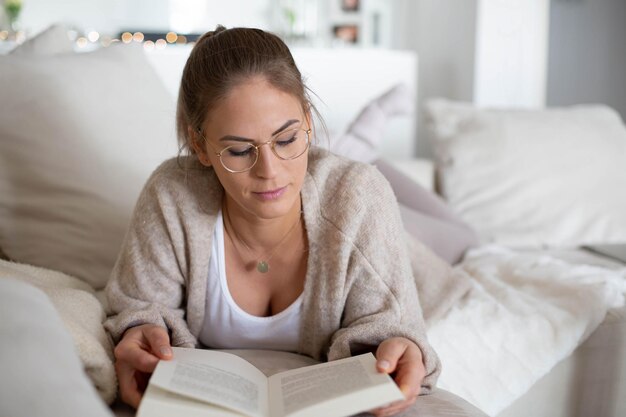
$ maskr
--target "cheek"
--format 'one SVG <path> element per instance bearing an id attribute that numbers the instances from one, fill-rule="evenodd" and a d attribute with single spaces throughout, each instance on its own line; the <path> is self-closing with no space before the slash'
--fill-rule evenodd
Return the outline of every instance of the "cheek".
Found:
<path id="1" fill-rule="evenodd" d="M 234 197 L 241 194 L 246 187 L 245 174 L 234 174 L 227 171 L 221 166 L 218 168 L 214 166 L 216 174 L 226 193 Z"/>
<path id="2" fill-rule="evenodd" d="M 306 175 L 308 163 L 307 155 L 301 155 L 302 161 L 298 160 L 293 161 L 294 164 L 291 169 L 292 176 L 301 188 L 303 182 Z"/>
<path id="3" fill-rule="evenodd" d="M 301 173 L 303 180 L 305 176 L 306 175 L 308 166 L 308 151 L 303 155 L 301 156 L 302 160 L 301 169 Z"/>

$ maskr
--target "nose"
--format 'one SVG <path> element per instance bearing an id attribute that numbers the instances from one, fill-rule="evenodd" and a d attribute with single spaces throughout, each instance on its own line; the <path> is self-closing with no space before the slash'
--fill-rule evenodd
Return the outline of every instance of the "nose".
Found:
<path id="1" fill-rule="evenodd" d="M 262 178 L 273 178 L 276 174 L 276 165 L 279 160 L 277 156 L 273 152 L 271 148 L 271 142 L 266 142 L 268 143 L 261 144 L 258 149 L 259 154 L 258 159 L 256 163 L 253 168 L 255 175 Z"/>

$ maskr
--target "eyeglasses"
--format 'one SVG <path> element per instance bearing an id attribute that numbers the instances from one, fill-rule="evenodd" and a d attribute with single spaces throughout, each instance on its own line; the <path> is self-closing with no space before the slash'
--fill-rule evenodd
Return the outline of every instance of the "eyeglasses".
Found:
<path id="1" fill-rule="evenodd" d="M 310 144 L 310 137 L 311 129 L 296 128 L 283 131 L 273 136 L 266 142 L 257 145 L 250 143 L 244 143 L 227 146 L 219 152 L 214 153 L 219 157 L 222 166 L 228 171 L 234 173 L 239 173 L 248 171 L 255 165 L 258 160 L 260 146 L 269 145 L 275 156 L 282 160 L 293 160 L 304 154 Z M 211 146 L 200 129 L 198 131 L 205 141 Z"/>

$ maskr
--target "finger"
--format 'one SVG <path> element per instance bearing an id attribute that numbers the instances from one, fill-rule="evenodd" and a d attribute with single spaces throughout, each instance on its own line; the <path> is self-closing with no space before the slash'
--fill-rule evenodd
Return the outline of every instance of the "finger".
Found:
<path id="1" fill-rule="evenodd" d="M 133 368 L 126 363 L 117 361 L 115 365 L 118 378 L 120 396 L 122 401 L 130 405 L 135 408 L 137 408 L 141 400 L 142 394 L 137 387 Z"/>
<path id="2" fill-rule="evenodd" d="M 159 326 L 153 326 L 144 330 L 144 335 L 146 338 L 153 354 L 160 358 L 166 360 L 171 359 L 173 355 L 170 343 L 168 332 L 163 328 Z"/>
<path id="3" fill-rule="evenodd" d="M 159 358 L 151 353 L 143 349 L 137 344 L 132 341 L 124 340 L 115 348 L 115 356 L 117 361 L 126 364 L 132 368 L 140 371 L 149 373 L 153 372 L 159 360 Z"/>
<path id="4" fill-rule="evenodd" d="M 388 374 L 394 372 L 397 366 L 398 361 L 407 348 L 407 344 L 403 342 L 401 338 L 392 338 L 384 341 L 378 347 L 376 354 L 377 361 L 376 365 L 379 372 L 384 372 Z"/>
<path id="5" fill-rule="evenodd" d="M 407 398 L 414 397 L 420 394 L 422 380 L 425 375 L 425 368 L 420 354 L 413 353 L 413 349 L 408 349 L 399 361 L 394 379 L 400 389 Z"/>
<path id="6" fill-rule="evenodd" d="M 135 371 L 134 374 L 135 383 L 138 391 L 142 393 L 144 393 L 148 385 L 151 375 L 151 374 L 138 371 Z"/>
<path id="7" fill-rule="evenodd" d="M 377 417 L 386 417 L 394 415 L 406 410 L 414 404 L 416 400 L 416 397 L 412 397 L 411 399 L 406 400 L 396 403 L 394 403 L 386 407 L 381 408 L 371 411 Z"/>
<path id="8" fill-rule="evenodd" d="M 398 406 L 408 401 L 407 399 L 403 399 L 405 400 L 400 400 L 389 403 L 381 407 L 379 407 L 370 411 L 371 412 L 381 412 L 388 409 L 397 407 Z"/>

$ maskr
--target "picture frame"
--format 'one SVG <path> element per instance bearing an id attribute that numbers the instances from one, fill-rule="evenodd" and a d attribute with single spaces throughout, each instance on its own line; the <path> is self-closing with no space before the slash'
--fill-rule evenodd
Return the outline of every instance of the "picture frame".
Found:
<path id="1" fill-rule="evenodd" d="M 341 5 L 341 9 L 345 12 L 358 12 L 360 8 L 360 0 L 340 0 Z"/>
<path id="2" fill-rule="evenodd" d="M 360 32 L 359 25 L 349 23 L 351 24 L 338 24 L 334 25 L 332 31 L 333 39 L 339 42 L 347 44 L 354 44 L 358 43 L 359 39 Z"/>

